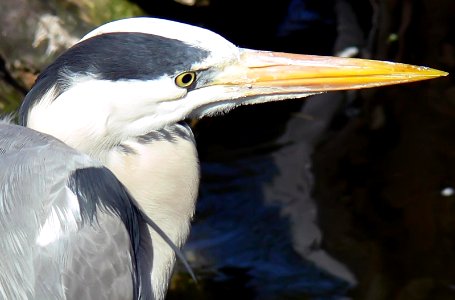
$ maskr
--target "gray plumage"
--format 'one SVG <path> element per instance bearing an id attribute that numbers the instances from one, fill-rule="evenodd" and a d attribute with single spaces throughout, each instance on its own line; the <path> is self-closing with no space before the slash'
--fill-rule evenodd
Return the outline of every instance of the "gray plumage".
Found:
<path id="1" fill-rule="evenodd" d="M 124 188 L 111 172 L 86 155 L 82 154 L 49 136 L 23 127 L 0 122 L 0 271 L 0 299 L 132 299 L 142 295 L 146 300 L 151 297 L 150 283 L 151 245 L 146 222 Z"/>

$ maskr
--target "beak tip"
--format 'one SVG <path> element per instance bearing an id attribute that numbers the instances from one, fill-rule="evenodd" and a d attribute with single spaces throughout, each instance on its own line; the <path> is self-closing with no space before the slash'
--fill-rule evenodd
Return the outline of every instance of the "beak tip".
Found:
<path id="1" fill-rule="evenodd" d="M 449 75 L 449 73 L 447 72 L 434 69 L 432 69 L 432 71 L 425 76 L 425 79 L 433 79 L 441 77 L 445 77 Z"/>
<path id="2" fill-rule="evenodd" d="M 449 75 L 449 73 L 444 71 L 439 70 L 431 68 L 425 67 L 424 71 L 430 78 L 437 77 L 444 77 Z"/>

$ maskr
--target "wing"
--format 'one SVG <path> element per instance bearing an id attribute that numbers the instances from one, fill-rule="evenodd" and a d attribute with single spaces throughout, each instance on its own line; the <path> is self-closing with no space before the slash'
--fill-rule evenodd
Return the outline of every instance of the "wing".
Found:
<path id="1" fill-rule="evenodd" d="M 78 199 L 83 228 L 78 233 L 78 238 L 73 240 L 72 253 L 72 265 L 76 268 L 85 264 L 83 286 L 93 286 L 93 294 L 84 294 L 83 299 L 148 299 L 152 297 L 150 276 L 152 264 L 152 245 L 146 221 L 125 188 L 110 171 L 103 167 L 92 167 L 75 170 L 71 175 L 67 184 Z M 71 299 L 80 299 L 80 286 L 77 286 Z M 91 262 L 86 260 L 87 252 L 93 254 Z M 67 280 L 66 288 L 72 284 L 71 280 Z M 100 292 L 99 286 L 105 287 L 104 291 Z"/>
<path id="2" fill-rule="evenodd" d="M 0 123 L 0 298 L 13 299 L 133 299 L 141 297 L 148 299 L 151 294 L 150 277 L 151 244 L 147 226 L 126 190 L 113 174 L 85 155 L 79 153 L 53 138 L 26 128 Z"/>

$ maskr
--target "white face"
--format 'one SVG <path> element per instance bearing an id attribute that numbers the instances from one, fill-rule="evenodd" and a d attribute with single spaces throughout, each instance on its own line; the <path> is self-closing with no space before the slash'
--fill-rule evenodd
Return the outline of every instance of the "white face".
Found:
<path id="1" fill-rule="evenodd" d="M 132 122 L 132 118 L 129 118 L 129 123 L 119 123 L 118 127 L 129 128 L 128 134 L 139 131 L 145 131 L 159 128 L 166 124 L 179 121 L 190 116 L 196 118 L 208 115 L 214 115 L 226 112 L 235 107 L 242 104 L 252 104 L 298 97 L 302 95 L 306 96 L 312 93 L 304 93 L 300 91 L 284 95 L 267 95 L 267 89 L 263 88 L 258 97 L 253 92 L 249 92 L 248 84 L 238 86 L 231 84 L 225 85 L 221 84 L 201 86 L 191 91 L 173 86 L 174 78 L 162 77 L 152 84 L 161 89 L 157 91 L 163 101 L 149 98 L 154 107 L 147 115 Z M 204 60 L 193 64 L 190 70 L 194 71 L 208 69 L 214 70 L 214 74 L 221 72 L 232 73 L 233 77 L 237 76 L 242 80 L 241 76 L 245 76 L 245 68 L 239 64 L 241 54 L 244 50 L 237 47 L 218 34 L 206 29 L 177 22 L 161 19 L 144 17 L 125 19 L 111 22 L 101 26 L 84 36 L 81 41 L 103 34 L 113 32 L 137 32 L 157 35 L 182 41 L 193 46 L 208 50 L 211 54 Z M 148 95 L 145 91 L 137 88 L 135 83 L 134 94 L 139 96 Z M 122 103 L 126 106 L 131 107 L 131 102 L 118 99 L 118 104 Z M 113 91 L 120 87 L 111 86 Z M 149 106 L 144 103 L 143 108 Z"/>
<path id="2" fill-rule="evenodd" d="M 219 35 L 206 29 L 167 20 L 148 18 L 132 18 L 112 22 L 104 25 L 94 30 L 81 39 L 81 42 L 103 34 L 116 32 L 141 33 L 157 35 L 181 41 L 193 46 L 208 50 L 209 54 L 204 60 L 192 63 L 189 70 L 183 69 L 172 75 L 165 75 L 149 80 L 129 79 L 113 81 L 100 79 L 97 75 L 92 73 L 88 70 L 87 74 L 74 74 L 65 70 L 60 71 L 68 88 L 55 99 L 55 89 L 49 90 L 32 108 L 28 116 L 27 126 L 39 131 L 48 133 L 81 150 L 86 150 L 92 148 L 99 143 L 99 138 L 111 140 L 103 143 L 114 144 L 131 136 L 138 136 L 182 120 L 187 117 L 194 107 L 193 101 L 186 97 L 191 93 L 188 89 L 177 86 L 175 82 L 175 76 L 182 72 L 203 70 L 213 67 L 220 69 L 238 60 L 239 49 Z"/>

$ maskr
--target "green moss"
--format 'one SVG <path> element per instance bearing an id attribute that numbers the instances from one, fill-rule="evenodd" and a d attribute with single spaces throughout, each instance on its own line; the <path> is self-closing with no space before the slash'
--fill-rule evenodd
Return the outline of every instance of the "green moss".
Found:
<path id="1" fill-rule="evenodd" d="M 10 113 L 16 111 L 17 111 L 24 96 L 23 94 L 4 82 L 0 80 L 0 114 Z"/>
<path id="2" fill-rule="evenodd" d="M 98 26 L 107 22 L 118 19 L 146 15 L 138 6 L 128 1 L 124 0 L 85 0 L 81 1 L 78 1 L 76 5 L 80 8 L 80 17 L 84 20 L 94 25 L 94 26 Z"/>

